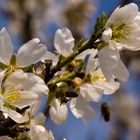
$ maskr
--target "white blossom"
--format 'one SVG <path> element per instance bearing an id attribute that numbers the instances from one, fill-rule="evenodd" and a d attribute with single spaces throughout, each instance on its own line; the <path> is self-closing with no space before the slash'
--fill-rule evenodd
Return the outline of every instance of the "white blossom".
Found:
<path id="1" fill-rule="evenodd" d="M 73 51 L 73 49 L 75 45 L 74 43 L 75 39 L 73 37 L 71 32 L 68 28 L 64 27 L 65 28 L 59 29 L 57 30 L 55 34 L 54 43 L 55 48 L 57 51 L 57 53 L 66 57 L 72 53 Z"/>
<path id="2" fill-rule="evenodd" d="M 120 58 L 120 56 L 119 52 L 115 50 L 112 46 L 108 46 L 104 47 L 104 48 L 100 50 L 98 54 L 101 67 L 104 74 L 107 80 L 114 79 L 112 78 L 117 78 L 123 81 L 126 81 L 127 80 L 129 75 L 128 71 L 126 67 L 123 63 Z"/>
<path id="3" fill-rule="evenodd" d="M 57 124 L 62 124 L 66 121 L 68 114 L 68 109 L 66 104 L 63 104 L 61 105 L 59 100 L 58 99 L 54 99 L 51 103 L 49 111 L 50 116 L 54 123 L 55 122 Z"/>
<path id="4" fill-rule="evenodd" d="M 91 81 L 89 82 L 84 82 L 84 83 L 80 85 L 80 93 L 86 100 L 91 101 L 99 101 L 103 93 L 104 94 L 111 94 L 115 92 L 119 87 L 119 83 L 114 81 L 114 77 L 110 77 L 109 80 L 106 78 L 104 73 L 100 67 L 99 59 L 95 57 L 98 52 L 96 49 L 90 49 L 90 54 L 88 54 L 89 56 L 88 61 L 86 65 L 86 76 L 89 76 Z M 106 64 L 107 63 L 111 62 L 109 60 L 104 58 L 106 55 L 105 55 L 102 57 L 106 60 Z M 121 72 L 124 74 L 123 71 Z M 109 65 L 108 63 L 107 67 Z M 107 48 L 106 46 L 105 48 Z M 126 75 L 122 75 L 124 76 Z"/>
<path id="5" fill-rule="evenodd" d="M 13 55 L 15 55 L 13 51 L 13 48 L 11 40 L 9 35 L 5 28 L 3 28 L 0 32 L 0 62 L 7 66 L 8 67 L 12 67 L 16 69 L 17 68 L 26 67 L 32 64 L 34 64 L 42 60 L 42 59 L 46 59 L 44 58 L 44 54 L 45 56 L 47 52 L 48 53 L 46 45 L 40 44 L 40 40 L 37 38 L 35 38 L 29 41 L 20 47 L 16 55 L 16 61 L 14 65 L 10 64 L 10 61 Z"/>
<path id="6" fill-rule="evenodd" d="M 28 106 L 30 106 L 38 100 L 42 93 L 47 94 L 48 92 L 48 88 L 45 84 L 42 79 L 37 76 L 33 74 L 24 73 L 22 70 L 17 70 L 14 72 L 7 78 L 2 86 L 0 93 L 0 110 L 8 114 L 9 117 L 18 123 L 22 123 L 23 121 L 27 121 L 27 119 L 29 119 L 26 114 L 26 116 L 25 118 L 24 115 L 22 120 L 22 115 L 15 111 L 11 109 L 10 109 L 9 105 L 22 109 Z M 2 85 L 2 80 L 1 83 Z"/>
<path id="7" fill-rule="evenodd" d="M 70 55 L 72 53 L 73 53 L 75 45 L 75 40 L 71 32 L 68 28 L 64 27 L 62 29 L 58 29 L 55 34 L 54 45 L 56 50 L 58 54 L 63 56 L 66 57 Z M 92 56 L 93 55 L 95 56 L 97 53 L 98 52 L 97 49 L 87 49 L 76 57 L 77 61 L 79 59 L 86 59 L 84 58 L 92 52 Z"/>
<path id="8" fill-rule="evenodd" d="M 83 120 L 85 124 L 94 117 L 95 117 L 95 112 L 92 108 L 88 102 L 89 101 L 87 101 L 80 95 L 78 95 L 78 97 L 74 99 L 71 100 L 70 104 L 70 108 L 73 114 L 76 118 L 82 118 L 82 120 Z"/>
<path id="9" fill-rule="evenodd" d="M 123 7 L 117 7 L 111 15 L 107 21 L 105 26 L 107 27 L 103 33 L 102 37 L 104 41 L 109 42 L 109 45 L 113 40 L 114 44 L 112 44 L 111 45 L 112 47 L 116 47 L 115 46 L 115 42 L 116 44 L 117 42 L 116 46 L 120 45 L 120 49 L 138 50 L 140 50 L 140 37 L 139 39 L 140 32 L 140 28 L 138 19 L 140 15 L 138 11 L 138 8 L 136 4 L 132 3 L 129 4 Z M 116 48 L 117 50 L 119 49 L 117 48 Z"/>
<path id="10" fill-rule="evenodd" d="M 27 81 L 29 80 L 27 75 L 21 70 L 18 70 L 16 71 L 9 76 L 6 80 L 4 84 L 4 91 L 2 87 L 1 92 L 1 97 L 5 103 L 7 103 L 15 106 L 21 109 L 33 103 L 38 97 L 38 95 L 34 93 L 29 90 L 26 90 L 26 87 L 24 82 L 28 82 L 28 84 L 30 83 L 30 85 L 27 85 L 29 87 L 27 87 L 28 89 L 31 85 L 32 88 L 33 84 L 30 80 L 29 82 Z"/>
<path id="11" fill-rule="evenodd" d="M 114 79 L 112 79 L 108 82 L 105 78 L 103 73 L 102 73 L 101 69 L 98 69 L 91 73 L 90 74 L 91 81 L 89 82 L 85 82 L 80 85 L 79 89 L 79 93 L 77 98 L 71 100 L 70 104 L 70 108 L 75 117 L 80 118 L 86 123 L 95 116 L 95 112 L 94 111 L 90 105 L 89 102 L 97 102 L 101 100 L 103 94 L 106 95 L 113 94 L 119 87 L 119 83 L 114 81 Z"/>
<path id="12" fill-rule="evenodd" d="M 97 67 L 99 63 L 98 64 L 98 59 L 94 57 L 98 54 L 98 50 L 96 49 L 88 49 L 90 50 L 90 54 L 87 55 L 89 55 L 88 60 L 86 66 L 86 75 L 93 73 Z M 85 59 L 83 56 L 83 61 Z M 84 53 L 84 52 L 83 51 L 83 53 Z"/>
<path id="13" fill-rule="evenodd" d="M 68 28 L 64 27 L 62 29 L 58 29 L 55 34 L 54 44 L 55 48 L 60 55 L 67 56 L 71 54 L 72 53 L 75 46 L 75 40 L 73 36 L 71 31 Z M 86 49 L 86 50 L 79 54 L 76 58 L 77 60 L 80 59 L 85 59 L 86 56 L 92 53 L 92 55 L 96 56 L 95 55 L 99 52 L 98 51 L 97 49 Z M 67 53 L 67 55 L 63 55 L 66 53 Z M 61 44 L 63 41 L 63 45 Z"/>
<path id="14" fill-rule="evenodd" d="M 131 50 L 133 51 L 140 50 L 140 27 L 139 20 L 140 14 L 139 14 L 137 5 L 133 3 L 131 3 L 123 7 L 117 7 L 111 15 L 107 21 L 105 26 L 105 30 L 102 35 L 102 39 L 106 42 L 108 43 L 108 45 L 102 48 L 99 52 L 99 58 L 101 65 L 101 67 L 105 75 L 108 80 L 115 77 L 119 79 L 124 81 L 127 80 L 129 75 L 127 69 L 121 60 L 119 52 L 124 49 Z"/>
<path id="15" fill-rule="evenodd" d="M 92 80 L 88 83 L 83 83 L 80 87 L 80 94 L 89 101 L 98 101 L 100 100 L 102 95 L 104 94 L 107 95 L 112 94 L 118 89 L 120 85 L 119 83 L 114 81 L 114 79 L 110 79 L 110 81 L 107 81 L 105 77 L 103 71 L 102 73 L 101 69 L 97 69 L 97 70 L 93 72 L 90 76 L 92 77 L 90 77 L 91 79 L 89 80 Z"/>

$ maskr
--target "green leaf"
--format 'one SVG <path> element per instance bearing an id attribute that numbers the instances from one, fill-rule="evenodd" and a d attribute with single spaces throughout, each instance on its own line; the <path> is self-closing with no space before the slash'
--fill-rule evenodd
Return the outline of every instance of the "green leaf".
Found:
<path id="1" fill-rule="evenodd" d="M 104 28 L 106 23 L 107 17 L 106 13 L 104 12 L 103 11 L 101 18 L 101 24 L 102 30 Z"/>
<path id="2" fill-rule="evenodd" d="M 101 16 L 97 18 L 96 22 L 94 26 L 94 31 L 92 35 L 93 36 L 97 38 L 101 36 L 103 31 L 104 31 L 105 26 L 107 18 L 106 19 L 106 14 L 104 11 Z"/>
<path id="3" fill-rule="evenodd" d="M 96 24 L 95 22 L 94 29 L 94 33 L 95 35 L 98 31 L 100 27 L 100 17 L 97 17 Z"/>

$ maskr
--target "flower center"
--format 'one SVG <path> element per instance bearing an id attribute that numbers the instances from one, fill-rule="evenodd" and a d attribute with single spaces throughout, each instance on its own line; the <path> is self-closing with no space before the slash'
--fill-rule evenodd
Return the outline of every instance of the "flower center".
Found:
<path id="1" fill-rule="evenodd" d="M 117 24 L 113 25 L 115 24 L 110 24 L 110 28 L 112 29 L 112 40 L 116 41 L 117 42 L 118 42 L 124 39 L 128 39 L 128 35 L 130 31 L 130 27 L 125 24 L 126 23 L 120 23 L 122 24 Z"/>
<path id="2" fill-rule="evenodd" d="M 91 79 L 93 83 L 94 82 L 105 82 L 103 83 L 107 82 L 107 81 L 104 75 L 101 70 L 96 70 L 93 74 Z"/>
<path id="3" fill-rule="evenodd" d="M 8 92 L 3 95 L 6 101 L 9 102 L 14 103 L 18 100 L 20 100 L 21 96 L 20 92 L 19 92 L 15 90 L 12 90 Z"/>

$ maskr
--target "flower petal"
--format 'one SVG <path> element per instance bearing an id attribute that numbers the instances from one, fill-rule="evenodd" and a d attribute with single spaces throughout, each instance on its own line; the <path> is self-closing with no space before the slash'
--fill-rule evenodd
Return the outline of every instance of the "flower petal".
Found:
<path id="1" fill-rule="evenodd" d="M 7 79 L 5 82 L 6 89 L 8 89 L 8 87 L 12 87 L 11 86 L 15 88 L 13 89 L 20 90 L 24 90 L 29 91 L 33 93 L 37 93 L 39 95 L 45 94 L 46 95 L 48 94 L 48 90 L 49 90 L 47 86 L 43 80 L 38 76 L 32 73 L 25 73 L 21 70 L 17 70 L 11 74 Z"/>
<path id="2" fill-rule="evenodd" d="M 105 76 L 108 81 L 112 78 L 113 78 L 112 72 L 113 71 L 111 70 L 116 68 L 116 64 L 117 64 L 120 58 L 119 53 L 114 49 L 109 46 L 102 48 L 99 52 L 98 54 L 99 60 L 101 67 L 102 70 Z"/>
<path id="3" fill-rule="evenodd" d="M 107 27 L 103 33 L 102 34 L 102 39 L 107 42 L 110 40 L 111 40 L 112 34 L 112 29 L 108 27 Z"/>
<path id="4" fill-rule="evenodd" d="M 29 120 L 29 116 L 28 116 L 26 112 L 25 115 L 26 116 L 23 116 L 15 111 L 9 108 L 3 107 L 4 108 L 0 108 L 0 109 L 3 113 L 7 113 L 7 114 L 11 119 L 20 124 L 28 121 Z"/>
<path id="5" fill-rule="evenodd" d="M 128 23 L 133 22 L 133 21 L 135 18 L 138 12 L 138 7 L 135 3 L 131 3 L 127 5 L 126 5 L 123 7 L 117 7 L 114 11 L 109 18 L 107 22 L 107 25 L 111 23 L 116 23 L 124 21 L 126 23 Z"/>
<path id="6" fill-rule="evenodd" d="M 102 90 L 98 88 L 91 84 L 90 84 L 85 83 L 81 85 L 80 88 L 80 94 L 85 100 L 90 101 L 95 101 L 96 102 L 100 100 L 103 92 Z"/>
<path id="7" fill-rule="evenodd" d="M 73 114 L 76 118 L 81 118 L 84 122 L 85 123 L 86 123 L 94 117 L 95 117 L 95 111 L 91 108 L 89 104 L 83 97 L 79 95 L 76 99 L 72 99 L 70 103 L 70 108 Z"/>
<path id="8" fill-rule="evenodd" d="M 29 81 L 31 85 L 32 82 L 33 85 L 32 86 L 28 86 L 27 82 L 26 85 L 27 86 L 24 86 L 27 91 L 28 88 L 28 90 L 38 94 L 39 95 L 48 95 L 49 88 L 48 88 L 43 79 L 36 75 L 32 73 L 26 73 L 28 77 L 28 83 Z"/>
<path id="9" fill-rule="evenodd" d="M 129 73 L 126 67 L 121 60 L 120 60 L 117 65 L 116 68 L 112 70 L 113 75 L 117 78 L 123 81 L 127 81 L 129 76 Z"/>
<path id="10" fill-rule="evenodd" d="M 40 95 L 37 100 L 31 105 L 30 106 L 30 113 L 32 116 L 35 115 L 35 112 L 36 114 L 39 109 L 41 104 L 41 99 L 42 99 Z"/>
<path id="11" fill-rule="evenodd" d="M 0 83 L 1 83 L 3 78 L 4 78 L 6 71 L 7 70 L 2 70 L 2 72 L 0 68 Z"/>
<path id="12" fill-rule="evenodd" d="M 57 30 L 55 34 L 54 43 L 55 48 L 58 52 L 59 54 L 64 56 L 66 57 L 72 53 L 74 51 L 72 51 L 74 47 L 74 39 L 70 30 L 69 29 L 64 27 L 65 28 L 59 29 Z"/>
<path id="13" fill-rule="evenodd" d="M 13 48 L 10 37 L 6 29 L 4 27 L 0 32 L 0 62 L 5 63 L 3 64 L 9 65 L 10 59 L 13 53 Z"/>
<path id="14" fill-rule="evenodd" d="M 21 70 L 17 70 L 15 71 L 10 75 L 8 77 L 5 82 L 5 89 L 8 90 L 10 86 L 11 87 L 14 87 L 14 89 L 19 90 L 23 90 L 24 88 L 24 84 L 26 83 L 27 79 L 28 78 L 26 73 L 25 73 Z"/>
<path id="15" fill-rule="evenodd" d="M 13 105 L 20 109 L 21 109 L 28 106 L 32 104 L 38 99 L 38 95 L 34 93 L 27 91 L 19 91 L 20 97 L 18 100 L 13 103 L 10 103 Z"/>
<path id="16" fill-rule="evenodd" d="M 135 18 L 135 22 L 140 26 L 140 12 L 138 12 Z"/>
<path id="17" fill-rule="evenodd" d="M 91 54 L 92 49 L 88 49 L 86 50 L 80 54 L 76 57 L 77 60 L 80 59 L 84 60 L 85 59 L 87 55 Z"/>
<path id="18" fill-rule="evenodd" d="M 103 82 L 105 83 L 101 82 L 96 82 L 96 86 L 101 87 L 102 87 L 103 90 L 105 95 L 113 94 L 119 87 L 121 85 L 119 83 L 114 81 L 114 79 L 110 79 L 110 81 L 108 82 Z"/>
<path id="19" fill-rule="evenodd" d="M 45 54 L 47 50 L 47 47 L 44 45 L 39 44 L 40 40 L 36 38 L 34 39 L 33 39 L 22 46 L 20 48 L 17 53 L 17 66 L 21 67 L 25 67 L 30 65 L 33 64 L 34 64 L 40 61 Z"/>
<path id="20" fill-rule="evenodd" d="M 68 111 L 67 105 L 64 104 L 60 105 L 60 103 L 58 99 L 54 99 L 51 103 L 51 106 L 49 112 L 51 118 L 54 122 L 55 123 L 59 125 L 59 124 L 63 124 L 66 120 L 67 119 Z"/>
<path id="21" fill-rule="evenodd" d="M 93 57 L 89 57 L 88 64 L 87 62 L 86 69 L 86 75 L 90 74 L 90 73 L 94 72 L 97 67 L 99 63 L 98 59 L 90 59 Z"/>
<path id="22" fill-rule="evenodd" d="M 130 26 L 131 30 L 129 34 L 127 39 L 124 39 L 119 42 L 122 44 L 123 48 L 128 50 L 135 51 L 140 50 L 140 29 L 139 25 L 134 22 L 135 23 L 131 24 L 131 28 Z"/>
<path id="23" fill-rule="evenodd" d="M 34 125 L 30 127 L 29 136 L 30 136 L 32 140 L 54 140 L 54 137 L 51 131 L 48 132 L 43 126 L 39 125 Z"/>
<path id="24" fill-rule="evenodd" d="M 0 96 L 0 107 L 2 107 L 4 103 L 4 101 L 3 97 Z"/>
<path id="25" fill-rule="evenodd" d="M 127 80 L 129 75 L 128 71 L 126 67 L 122 62 L 120 58 L 119 52 L 111 47 L 107 46 L 100 50 L 98 54 L 100 63 L 101 65 L 102 70 L 107 80 L 110 81 L 111 78 L 114 78 L 114 76 L 119 79 L 123 81 L 126 81 Z"/>
<path id="26" fill-rule="evenodd" d="M 97 49 L 91 49 L 91 54 L 89 56 L 88 61 L 86 65 L 86 75 L 91 73 L 94 72 L 97 67 L 98 63 L 98 59 L 96 58 L 97 59 L 93 58 L 97 55 L 98 51 Z"/>
<path id="27" fill-rule="evenodd" d="M 31 124 L 38 125 L 45 125 L 46 118 L 44 114 L 42 113 L 38 113 L 40 114 L 35 115 L 31 121 L 32 121 Z"/>
<path id="28" fill-rule="evenodd" d="M 112 47 L 109 48 L 114 47 L 112 48 L 116 49 L 116 51 L 121 51 L 123 49 L 123 45 L 119 43 L 112 40 L 111 39 L 108 43 L 110 44 L 108 45 Z"/>

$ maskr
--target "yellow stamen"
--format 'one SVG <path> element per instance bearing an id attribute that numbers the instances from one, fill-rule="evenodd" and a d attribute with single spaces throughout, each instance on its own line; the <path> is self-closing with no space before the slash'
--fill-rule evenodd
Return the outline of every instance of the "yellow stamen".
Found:
<path id="1" fill-rule="evenodd" d="M 107 81 L 104 75 L 100 70 L 96 70 L 92 75 L 91 79 L 93 83 L 94 82 L 100 81 L 103 82 L 107 82 Z"/>
<path id="2" fill-rule="evenodd" d="M 5 98 L 7 102 L 11 102 L 12 103 L 16 102 L 16 101 L 21 99 L 21 93 L 17 91 L 13 90 L 11 91 L 10 91 L 3 95 Z"/>
<path id="3" fill-rule="evenodd" d="M 115 24 L 110 24 L 110 26 L 112 30 L 112 40 L 119 42 L 120 41 L 124 39 L 128 39 L 128 35 L 131 29 L 130 28 L 130 27 L 123 23 L 119 24 L 117 24 L 113 25 Z"/>

